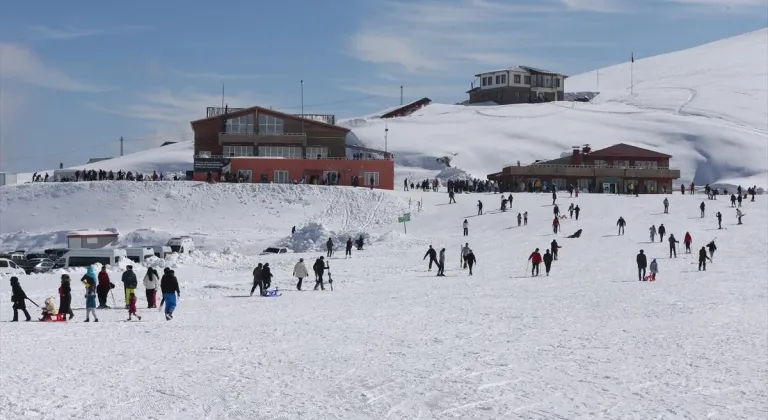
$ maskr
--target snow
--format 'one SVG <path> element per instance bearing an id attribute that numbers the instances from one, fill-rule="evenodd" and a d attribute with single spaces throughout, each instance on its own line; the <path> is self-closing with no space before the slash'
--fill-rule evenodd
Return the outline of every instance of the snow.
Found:
<path id="1" fill-rule="evenodd" d="M 450 153 L 458 153 L 452 164 L 481 179 L 519 160 L 524 164 L 537 160 L 555 158 L 575 145 L 590 144 L 594 150 L 619 143 L 626 143 L 674 155 L 671 165 L 681 170 L 681 182 L 701 184 L 717 183 L 768 186 L 768 78 L 768 28 L 756 32 L 687 50 L 635 61 L 635 81 L 634 96 L 629 93 L 629 63 L 599 70 L 601 93 L 590 103 L 573 102 L 477 107 L 433 103 L 406 117 L 383 120 L 375 118 L 358 118 L 339 122 L 353 129 L 357 140 L 366 146 L 383 149 L 385 124 L 388 129 L 388 149 L 394 153 L 398 167 L 418 167 L 432 170 L 433 175 L 442 169 L 434 160 Z M 571 92 L 596 91 L 596 71 L 566 79 L 566 89 Z"/>

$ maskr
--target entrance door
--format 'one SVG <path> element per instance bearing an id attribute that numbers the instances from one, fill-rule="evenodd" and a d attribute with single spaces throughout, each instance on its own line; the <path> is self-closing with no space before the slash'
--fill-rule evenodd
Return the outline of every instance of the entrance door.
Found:
<path id="1" fill-rule="evenodd" d="M 603 185 L 602 192 L 607 194 L 610 193 L 611 193 L 611 185 L 613 184 L 607 183 L 603 183 Z"/>

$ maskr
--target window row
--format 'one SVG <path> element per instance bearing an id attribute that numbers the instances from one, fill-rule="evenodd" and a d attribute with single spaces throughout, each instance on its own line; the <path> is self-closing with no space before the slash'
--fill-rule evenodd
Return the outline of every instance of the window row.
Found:
<path id="1" fill-rule="evenodd" d="M 258 152 L 260 157 L 278 157 L 294 159 L 302 159 L 302 148 L 294 146 L 258 146 Z"/>
<path id="2" fill-rule="evenodd" d="M 227 119 L 225 126 L 225 132 L 232 134 L 253 134 L 257 131 L 254 130 L 254 114 L 249 114 L 243 116 Z M 284 121 L 279 118 L 263 114 L 258 114 L 258 133 L 265 135 L 280 135 L 284 134 Z"/>
<path id="3" fill-rule="evenodd" d="M 223 148 L 223 156 L 228 157 L 253 156 L 254 156 L 254 146 L 242 145 L 224 145 Z"/>

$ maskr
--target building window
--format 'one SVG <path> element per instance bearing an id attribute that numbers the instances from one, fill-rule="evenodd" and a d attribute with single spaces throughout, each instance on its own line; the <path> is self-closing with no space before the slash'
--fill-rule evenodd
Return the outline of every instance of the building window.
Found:
<path id="1" fill-rule="evenodd" d="M 504 84 L 508 83 L 507 82 L 507 75 L 505 74 L 504 73 L 501 77 L 501 82 Z"/>
<path id="2" fill-rule="evenodd" d="M 629 161 L 627 160 L 618 160 L 614 161 L 614 166 L 620 167 L 624 168 L 629 167 Z"/>
<path id="3" fill-rule="evenodd" d="M 658 168 L 658 162 L 654 161 L 635 161 L 634 166 L 639 168 L 654 169 Z"/>
<path id="4" fill-rule="evenodd" d="M 486 80 L 486 78 L 484 77 L 482 77 L 482 86 L 486 86 L 487 85 Z"/>
<path id="5" fill-rule="evenodd" d="M 594 160 L 594 166 L 607 166 L 607 162 L 604 160 Z"/>
<path id="6" fill-rule="evenodd" d="M 531 76 L 524 76 L 524 84 L 529 85 L 531 84 Z"/>
<path id="7" fill-rule="evenodd" d="M 263 114 L 259 114 L 259 134 L 264 135 L 283 135 L 284 124 L 282 119 L 278 118 L 268 115 Z"/>
<path id="8" fill-rule="evenodd" d="M 302 159 L 302 152 L 301 147 L 291 146 L 258 146 L 258 152 L 260 157 L 278 157 L 294 159 Z"/>
<path id="9" fill-rule="evenodd" d="M 228 119 L 226 121 L 225 128 L 225 132 L 229 134 L 254 134 L 254 118 L 253 114 L 250 114 L 239 117 Z"/>
<path id="10" fill-rule="evenodd" d="M 514 83 L 516 84 L 520 84 L 521 80 L 521 76 L 519 75 L 514 75 Z"/>
<path id="11" fill-rule="evenodd" d="M 561 84 L 560 78 L 555 78 L 555 87 L 559 88 Z"/>
<path id="12" fill-rule="evenodd" d="M 379 173 L 377 172 L 365 172 L 364 175 L 364 186 L 375 186 L 373 187 L 379 186 Z"/>
<path id="13" fill-rule="evenodd" d="M 496 84 L 500 84 L 502 83 L 501 81 L 501 77 L 503 76 L 499 75 L 496 75 Z"/>
<path id="14" fill-rule="evenodd" d="M 227 157 L 254 156 L 254 147 L 247 145 L 224 145 L 223 148 L 223 156 Z"/>
<path id="15" fill-rule="evenodd" d="M 273 183 L 280 183 L 285 184 L 290 183 L 289 174 L 289 172 L 285 170 L 275 170 L 274 173 Z"/>
<path id="16" fill-rule="evenodd" d="M 309 159 L 328 158 L 328 147 L 311 146 L 307 146 L 306 149 L 306 158 Z"/>

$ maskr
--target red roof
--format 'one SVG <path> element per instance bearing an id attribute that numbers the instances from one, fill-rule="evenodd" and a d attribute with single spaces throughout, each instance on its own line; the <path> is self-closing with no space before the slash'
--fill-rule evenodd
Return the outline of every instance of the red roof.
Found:
<path id="1" fill-rule="evenodd" d="M 624 157 L 647 158 L 670 158 L 673 156 L 634 146 L 623 143 L 613 145 L 603 149 L 592 151 L 587 156 L 596 157 Z"/>

